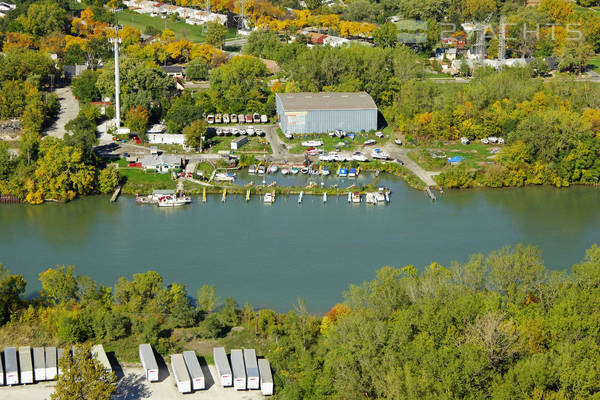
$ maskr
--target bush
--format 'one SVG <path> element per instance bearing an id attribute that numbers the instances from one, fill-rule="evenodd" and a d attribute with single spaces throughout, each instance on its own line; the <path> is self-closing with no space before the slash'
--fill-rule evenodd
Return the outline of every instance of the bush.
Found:
<path id="1" fill-rule="evenodd" d="M 107 312 L 104 317 L 105 339 L 110 340 L 118 339 L 125 337 L 129 335 L 131 331 L 131 323 L 130 319 L 126 316 L 119 313 L 111 312 Z"/>
<path id="2" fill-rule="evenodd" d="M 205 339 L 209 339 L 216 338 L 222 335 L 223 329 L 224 327 L 219 318 L 218 314 L 213 313 L 208 315 L 205 319 L 199 326 L 196 331 L 198 338 Z"/>
<path id="3" fill-rule="evenodd" d="M 79 323 L 77 319 L 70 317 L 62 317 L 59 321 L 57 335 L 63 340 L 69 343 L 79 343 L 85 341 L 86 337 L 84 330 Z"/>

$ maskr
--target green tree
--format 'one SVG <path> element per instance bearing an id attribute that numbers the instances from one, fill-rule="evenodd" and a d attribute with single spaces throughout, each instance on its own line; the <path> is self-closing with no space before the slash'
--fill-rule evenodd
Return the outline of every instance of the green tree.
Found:
<path id="1" fill-rule="evenodd" d="M 98 400 L 110 400 L 112 395 L 116 389 L 114 383 L 116 379 L 114 372 L 107 372 L 102 364 L 92 355 L 90 346 L 77 346 L 73 355 L 66 351 L 59 362 L 63 374 L 59 375 L 55 392 L 51 394 L 50 399 L 55 400 L 89 399 Z"/>
<path id="2" fill-rule="evenodd" d="M 66 10 L 54 1 L 45 0 L 47 1 L 36 2 L 29 5 L 26 15 L 22 15 L 18 20 L 22 25 L 25 31 L 36 36 L 44 36 L 53 32 L 63 32 L 65 29 L 67 21 L 66 16 Z"/>
<path id="3" fill-rule="evenodd" d="M 58 327 L 57 334 L 60 338 L 68 343 L 78 343 L 82 342 L 86 339 L 86 335 L 85 331 L 82 327 L 78 319 L 67 316 L 63 316 L 58 323 Z"/>
<path id="4" fill-rule="evenodd" d="M 148 110 L 139 105 L 128 110 L 126 120 L 126 125 L 130 128 L 132 132 L 139 133 L 145 133 L 149 121 L 149 117 Z"/>
<path id="5" fill-rule="evenodd" d="M 205 119 L 200 119 L 193 122 L 189 125 L 182 129 L 182 133 L 185 137 L 186 144 L 191 147 L 197 149 L 203 149 L 203 139 L 206 135 L 207 123 Z"/>
<path id="6" fill-rule="evenodd" d="M 95 157 L 94 148 L 98 143 L 98 139 L 96 133 L 96 124 L 95 120 L 90 118 L 84 111 L 80 111 L 80 113 L 72 120 L 65 124 L 65 129 L 67 132 L 63 139 L 66 146 L 71 146 L 80 150 L 83 156 L 84 161 L 90 163 Z"/>
<path id="7" fill-rule="evenodd" d="M 239 322 L 239 318 L 237 308 L 237 303 L 233 297 L 226 297 L 223 309 L 219 312 L 219 316 L 222 323 L 227 326 L 236 326 Z"/>
<path id="8" fill-rule="evenodd" d="M 101 170 L 98 179 L 98 190 L 102 193 L 108 194 L 112 192 L 116 187 L 119 183 L 119 174 L 117 169 L 111 166 Z"/>
<path id="9" fill-rule="evenodd" d="M 219 298 L 217 297 L 214 285 L 210 285 L 204 284 L 197 292 L 197 307 L 200 312 L 206 313 L 210 313 L 214 311 L 216 307 L 219 302 Z"/>
<path id="10" fill-rule="evenodd" d="M 86 60 L 86 55 L 79 44 L 72 44 L 67 48 L 64 58 L 64 65 L 83 65 Z"/>
<path id="11" fill-rule="evenodd" d="M 398 31 L 396 25 L 390 22 L 389 22 L 382 25 L 376 29 L 373 33 L 373 42 L 381 47 L 394 47 L 398 42 Z"/>
<path id="12" fill-rule="evenodd" d="M 201 58 L 197 58 L 190 61 L 186 66 L 186 77 L 191 80 L 206 80 L 208 77 L 208 64 Z"/>
<path id="13" fill-rule="evenodd" d="M 98 76 L 97 72 L 90 70 L 85 70 L 79 77 L 75 78 L 73 82 L 71 87 L 74 95 L 80 102 L 87 103 L 96 100 L 100 98 L 100 93 L 96 86 Z"/>
<path id="14" fill-rule="evenodd" d="M 210 44 L 221 49 L 223 48 L 224 42 L 227 32 L 227 28 L 216 21 L 212 21 L 205 24 L 206 43 Z"/>
<path id="15" fill-rule="evenodd" d="M 11 314 L 21 305 L 22 301 L 20 296 L 24 294 L 26 286 L 26 282 L 21 275 L 14 275 L 0 263 L 0 326 L 7 322 L 10 318 Z"/>
<path id="16" fill-rule="evenodd" d="M 7 179 L 12 172 L 14 167 L 14 163 L 10 155 L 8 146 L 6 142 L 0 141 L 0 180 Z"/>
<path id="17" fill-rule="evenodd" d="M 78 288 L 73 266 L 66 266 L 62 265 L 55 268 L 51 268 L 38 274 L 42 286 L 41 295 L 50 303 L 56 305 L 65 303 L 76 298 L 76 294 Z"/>

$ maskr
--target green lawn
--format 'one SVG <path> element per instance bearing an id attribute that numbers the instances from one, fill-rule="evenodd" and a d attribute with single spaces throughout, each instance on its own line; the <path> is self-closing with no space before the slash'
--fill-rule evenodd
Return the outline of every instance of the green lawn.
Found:
<path id="1" fill-rule="evenodd" d="M 471 168 L 478 168 L 491 161 L 489 157 L 493 155 L 490 150 L 495 147 L 500 147 L 497 145 L 485 145 L 479 142 L 474 142 L 468 145 L 463 145 L 459 143 L 447 144 L 436 146 L 427 146 L 420 148 L 415 151 L 408 154 L 411 159 L 428 171 L 439 171 L 448 166 L 447 158 L 458 156 L 463 157 L 466 165 Z"/>
<path id="2" fill-rule="evenodd" d="M 598 54 L 593 57 L 590 60 L 588 64 L 589 67 L 593 70 L 597 72 L 600 72 L 600 54 Z"/>
<path id="3" fill-rule="evenodd" d="M 202 26 L 185 24 L 185 22 L 175 22 L 169 18 L 163 19 L 159 17 L 153 17 L 149 15 L 140 14 L 127 10 L 123 10 L 119 15 L 119 23 L 128 26 L 138 29 L 142 34 L 147 26 L 152 26 L 162 32 L 166 27 L 174 32 L 177 38 L 184 38 L 196 43 L 204 42 L 205 38 Z M 236 29 L 230 29 L 226 37 L 231 38 L 236 36 Z"/>

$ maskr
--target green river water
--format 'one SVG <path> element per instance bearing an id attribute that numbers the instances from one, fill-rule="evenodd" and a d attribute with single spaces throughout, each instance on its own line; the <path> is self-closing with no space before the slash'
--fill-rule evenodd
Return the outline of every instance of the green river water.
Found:
<path id="1" fill-rule="evenodd" d="M 408 188 L 401 179 L 382 177 L 378 183 L 393 188 L 390 205 L 349 205 L 344 197 L 330 197 L 327 204 L 323 204 L 320 197 L 305 196 L 300 206 L 296 197 L 279 197 L 274 205 L 266 205 L 256 196 L 247 204 L 242 196 L 231 196 L 222 204 L 219 196 L 210 196 L 204 205 L 197 198 L 192 205 L 178 209 L 165 209 L 152 206 L 137 206 L 133 197 L 122 197 L 112 205 L 105 196 L 92 197 L 65 204 L 47 204 L 40 206 L 0 205 L 0 261 L 12 271 L 23 274 L 28 282 L 28 295 L 40 289 L 37 273 L 56 264 L 76 265 L 77 274 L 85 274 L 106 285 L 113 285 L 119 277 L 154 269 L 161 273 L 166 283 L 183 282 L 192 296 L 202 284 L 214 284 L 220 297 L 233 296 L 240 303 L 249 302 L 256 307 L 268 307 L 287 312 L 302 296 L 311 311 L 323 312 L 341 299 L 349 284 L 373 279 L 375 270 L 385 265 L 400 267 L 411 263 L 420 269 L 434 260 L 448 266 L 452 260 L 465 261 L 471 253 L 491 251 L 507 244 L 525 243 L 540 246 L 546 265 L 553 269 L 565 269 L 582 259 L 586 248 L 600 241 L 600 189 L 581 187 L 560 190 L 546 187 L 500 190 L 469 190 L 448 192 L 431 203 L 422 192 Z M 278 183 L 304 183 L 309 177 L 278 178 Z M 343 188 L 350 183 L 328 178 L 325 185 L 337 183 Z M 241 176 L 240 183 L 253 177 Z"/>

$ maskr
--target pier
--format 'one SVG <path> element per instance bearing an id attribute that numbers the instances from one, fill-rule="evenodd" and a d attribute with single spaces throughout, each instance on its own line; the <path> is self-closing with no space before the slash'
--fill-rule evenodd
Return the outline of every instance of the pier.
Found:
<path id="1" fill-rule="evenodd" d="M 118 185 L 115 190 L 110 200 L 110 202 L 116 202 L 121 192 L 121 185 Z"/>
<path id="2" fill-rule="evenodd" d="M 433 201 L 437 200 L 435 195 L 429 186 L 427 186 L 424 190 L 428 197 Z"/>
<path id="3" fill-rule="evenodd" d="M 8 204 L 21 203 L 21 202 L 18 198 L 18 197 L 11 195 L 3 195 L 5 196 L 0 196 L 0 203 L 3 204 Z"/>

